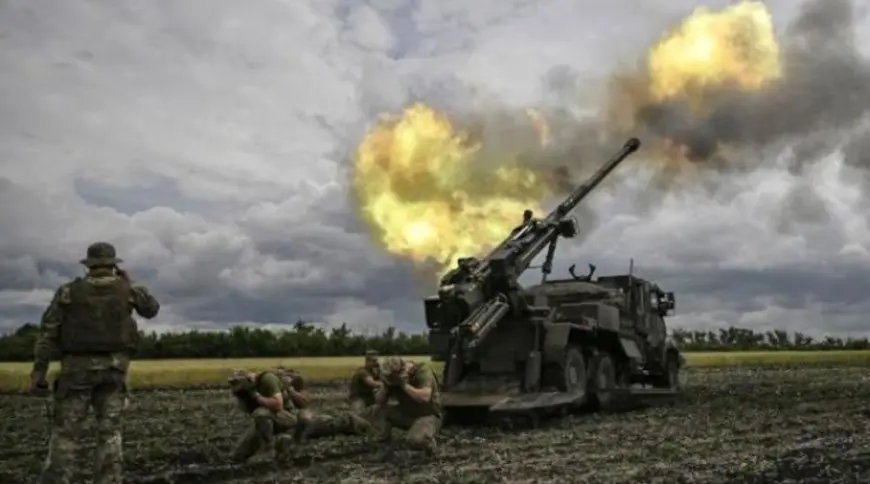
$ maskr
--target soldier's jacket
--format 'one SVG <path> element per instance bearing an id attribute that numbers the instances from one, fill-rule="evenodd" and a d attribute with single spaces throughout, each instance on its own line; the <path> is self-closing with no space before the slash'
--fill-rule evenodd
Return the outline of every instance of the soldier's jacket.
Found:
<path id="1" fill-rule="evenodd" d="M 278 393 L 282 393 L 284 409 L 291 412 L 295 410 L 303 410 L 308 406 L 304 403 L 293 398 L 289 391 L 290 387 L 286 384 L 285 380 L 280 377 L 277 372 L 268 370 L 259 373 L 255 376 L 254 383 L 254 387 L 257 393 L 264 396 L 272 396 Z M 246 410 L 251 414 L 260 405 L 248 395 L 241 395 Z M 296 374 L 292 381 L 292 387 L 295 391 L 300 392 L 304 390 L 305 386 L 304 380 L 301 375 Z"/>
<path id="2" fill-rule="evenodd" d="M 61 374 L 84 371 L 113 369 L 126 373 L 138 339 L 138 332 L 132 312 L 149 319 L 156 316 L 160 308 L 158 301 L 151 295 L 146 287 L 121 278 L 110 269 L 94 269 L 85 276 L 59 287 L 41 319 L 40 332 L 34 347 L 35 358 L 34 371 L 46 371 L 52 358 L 61 358 Z M 100 335 L 94 335 L 100 324 L 110 324 L 103 321 L 114 321 L 122 326 L 122 345 L 115 341 L 100 341 Z M 113 304 L 99 306 L 99 310 L 111 309 L 102 319 L 87 298 L 94 294 L 109 300 Z M 93 349 L 102 344 L 101 349 L 112 349 L 108 351 L 74 351 L 89 344 Z"/>
<path id="3" fill-rule="evenodd" d="M 388 398 L 393 397 L 397 400 L 397 405 L 396 409 L 404 415 L 414 418 L 435 415 L 440 417 L 442 414 L 440 390 L 437 380 L 433 371 L 426 363 L 417 363 L 410 371 L 408 375 L 408 383 L 415 388 L 432 388 L 432 393 L 429 402 L 422 403 L 415 401 L 402 389 L 393 387 L 389 388 Z"/>
<path id="4" fill-rule="evenodd" d="M 355 399 L 359 399 L 367 406 L 373 405 L 375 402 L 375 397 L 376 389 L 372 388 L 365 384 L 364 380 L 368 377 L 372 378 L 376 381 L 380 380 L 380 375 L 372 372 L 365 367 L 361 367 L 355 371 L 350 383 L 350 387 L 349 396 L 351 400 Z"/>

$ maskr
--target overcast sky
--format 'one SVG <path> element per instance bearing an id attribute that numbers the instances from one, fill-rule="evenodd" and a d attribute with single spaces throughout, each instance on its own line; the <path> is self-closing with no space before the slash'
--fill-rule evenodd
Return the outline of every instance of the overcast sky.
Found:
<path id="1" fill-rule="evenodd" d="M 0 331 L 38 319 L 56 286 L 81 273 L 79 261 L 89 243 L 100 239 L 114 243 L 133 277 L 148 285 L 164 306 L 157 320 L 141 323 L 145 329 L 217 327 L 246 323 L 283 323 L 302 317 L 375 330 L 391 325 L 410 331 L 424 330 L 421 299 L 426 293 L 407 265 L 375 247 L 351 204 L 347 188 L 350 153 L 375 115 L 420 99 L 447 105 L 471 90 L 481 89 L 509 104 L 529 104 L 542 97 L 545 77 L 555 69 L 572 73 L 577 85 L 603 78 L 617 66 L 635 62 L 664 29 L 699 4 L 691 1 L 457 0 L 300 0 L 243 2 L 228 0 L 34 2 L 30 0 L 1 0 L 0 11 Z M 677 292 L 677 313 L 670 325 L 702 329 L 733 325 L 836 334 L 870 335 L 868 197 L 859 172 L 843 169 L 843 153 L 827 146 L 812 151 L 804 169 L 788 171 L 785 151 L 758 151 L 760 169 L 715 180 L 717 189 L 689 188 L 652 197 L 644 210 L 629 201 L 648 192 L 644 178 L 625 176 L 589 199 L 597 219 L 582 243 L 562 245 L 555 274 L 565 277 L 567 264 L 595 262 L 600 273 L 625 271 L 632 256 L 638 272 Z M 778 32 L 798 14 L 798 2 L 770 1 Z M 841 98 L 865 114 L 868 100 L 844 90 Z M 867 27 L 856 27 L 860 45 L 870 45 Z M 868 160 L 858 144 L 849 146 L 848 156 Z"/>

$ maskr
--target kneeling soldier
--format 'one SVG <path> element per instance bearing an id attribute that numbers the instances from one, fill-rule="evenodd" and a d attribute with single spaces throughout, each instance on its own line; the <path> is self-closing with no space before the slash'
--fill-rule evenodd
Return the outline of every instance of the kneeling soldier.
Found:
<path id="1" fill-rule="evenodd" d="M 237 371 L 228 380 L 234 395 L 238 400 L 242 409 L 252 416 L 253 421 L 251 426 L 238 442 L 232 454 L 233 462 L 245 462 L 260 450 L 273 443 L 273 436 L 294 430 L 293 439 L 298 442 L 302 440 L 311 422 L 311 414 L 308 408 L 308 398 L 304 390 L 304 381 L 298 373 L 292 370 L 279 368 L 261 372 L 256 374 L 245 371 Z"/>
<path id="2" fill-rule="evenodd" d="M 350 384 L 349 400 L 352 412 L 356 415 L 370 421 L 374 419 L 374 413 L 377 407 L 376 402 L 376 393 L 384 388 L 384 384 L 381 378 L 380 366 L 377 357 L 377 351 L 367 351 L 366 353 L 364 366 L 357 369 L 352 378 Z"/>
<path id="3" fill-rule="evenodd" d="M 442 426 L 442 415 L 438 382 L 433 372 L 426 363 L 416 363 L 398 358 L 387 360 L 385 371 L 386 390 L 377 393 L 377 404 L 382 409 L 390 398 L 395 398 L 397 405 L 386 409 L 382 414 L 381 430 L 383 439 L 388 446 L 383 458 L 388 458 L 393 454 L 392 435 L 392 426 L 408 431 L 408 440 L 411 448 L 424 451 L 431 456 L 435 454 L 436 437 Z"/>

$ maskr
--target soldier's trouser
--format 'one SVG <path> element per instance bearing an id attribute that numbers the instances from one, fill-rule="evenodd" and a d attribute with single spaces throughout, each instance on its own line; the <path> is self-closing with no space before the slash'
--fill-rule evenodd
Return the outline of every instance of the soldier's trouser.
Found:
<path id="1" fill-rule="evenodd" d="M 436 437 L 440 430 L 442 425 L 442 420 L 438 415 L 433 415 L 418 417 L 413 417 L 404 413 L 397 407 L 387 407 L 381 425 L 381 434 L 383 439 L 390 443 L 392 439 L 392 428 L 395 427 L 408 431 L 407 437 L 409 446 L 414 449 L 431 451 L 435 449 Z"/>
<path id="2" fill-rule="evenodd" d="M 94 484 L 120 484 L 123 479 L 123 464 L 121 422 L 124 403 L 122 389 L 124 374 L 115 370 L 93 370 L 60 375 L 55 383 L 49 450 L 38 483 L 68 483 L 72 481 L 75 458 L 83 431 L 83 424 L 92 406 L 96 419 L 96 447 L 94 477 Z"/>
<path id="3" fill-rule="evenodd" d="M 309 426 L 311 421 L 311 413 L 306 410 L 300 410 L 295 414 L 285 410 L 273 412 L 263 407 L 259 407 L 252 412 L 252 424 L 239 440 L 233 452 L 232 457 L 234 461 L 239 462 L 245 461 L 272 442 L 274 436 L 285 433 L 293 429 L 301 428 Z"/>
<path id="4" fill-rule="evenodd" d="M 355 399 L 350 400 L 350 410 L 355 413 L 361 416 L 364 414 L 369 407 L 363 400 L 357 398 L 353 398 Z"/>
<path id="5" fill-rule="evenodd" d="M 378 429 L 384 419 L 388 406 L 367 405 L 365 402 L 359 399 L 351 400 L 350 409 L 350 418 L 356 429 L 355 433 L 368 433 Z"/>
<path id="6" fill-rule="evenodd" d="M 363 435 L 372 433 L 373 429 L 373 423 L 369 420 L 361 416 L 357 413 L 353 411 L 349 411 L 337 415 L 321 414 L 316 415 L 313 419 L 309 436 L 312 437 L 325 437 L 337 435 Z"/>
<path id="7" fill-rule="evenodd" d="M 350 404 L 350 408 L 352 413 L 368 420 L 374 420 L 375 414 L 377 407 L 376 405 L 367 405 L 363 400 L 359 399 L 353 399 Z"/>

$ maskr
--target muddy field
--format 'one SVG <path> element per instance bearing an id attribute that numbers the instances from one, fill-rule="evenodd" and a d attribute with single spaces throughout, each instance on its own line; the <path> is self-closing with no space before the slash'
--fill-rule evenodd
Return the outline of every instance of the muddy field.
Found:
<path id="1" fill-rule="evenodd" d="M 821 482 L 870 482 L 870 368 L 760 369 L 699 369 L 690 372 L 686 398 L 677 401 L 608 415 L 578 415 L 551 421 L 541 428 L 510 431 L 498 428 L 444 429 L 436 460 L 399 453 L 394 463 L 377 462 L 377 448 L 358 436 L 314 441 L 298 451 L 293 463 L 276 467 L 269 454 L 241 466 L 226 465 L 223 460 L 247 422 L 224 391 L 152 392 L 135 394 L 126 422 L 125 457 L 129 482 L 146 483 L 193 482 L 409 482 Z M 0 483 L 31 482 L 39 471 L 47 442 L 45 410 L 39 399 L 22 396 L 1 396 L 0 401 L 0 449 Z M 328 411 L 340 410 L 344 388 L 337 384 L 314 387 L 317 405 Z M 83 466 L 90 460 L 87 448 L 83 453 Z"/>

